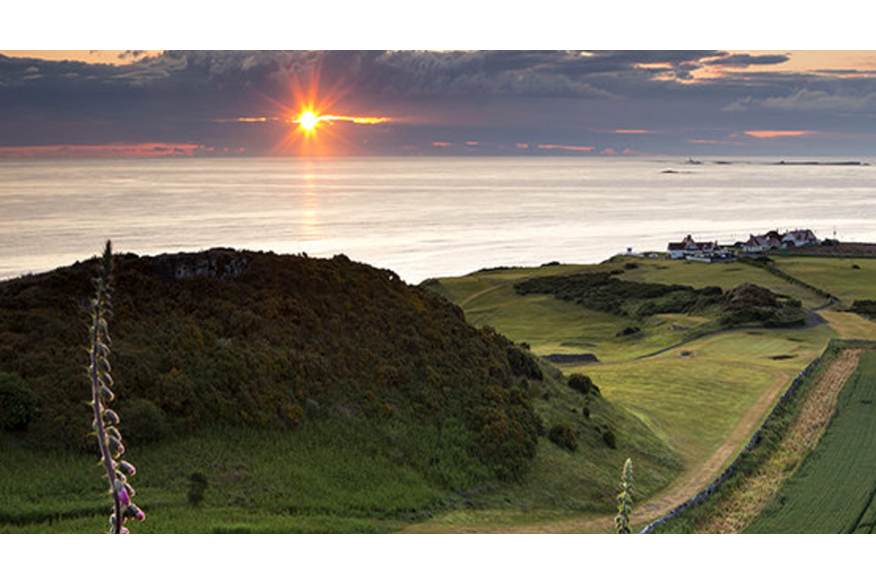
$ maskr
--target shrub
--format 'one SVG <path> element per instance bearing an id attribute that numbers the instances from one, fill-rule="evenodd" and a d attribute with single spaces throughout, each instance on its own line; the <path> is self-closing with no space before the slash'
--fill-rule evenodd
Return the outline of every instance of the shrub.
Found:
<path id="1" fill-rule="evenodd" d="M 640 332 L 640 328 L 637 326 L 630 326 L 625 328 L 621 331 L 616 334 L 617 337 L 627 336 L 635 334 Z"/>
<path id="2" fill-rule="evenodd" d="M 725 293 L 723 297 L 724 301 L 722 311 L 721 324 L 728 326 L 734 326 L 744 324 L 755 324 L 767 327 L 788 327 L 805 325 L 806 319 L 806 313 L 801 309 L 802 303 L 793 298 L 780 299 L 777 295 L 765 288 L 755 285 L 746 283 Z"/>
<path id="3" fill-rule="evenodd" d="M 592 393 L 598 394 L 600 393 L 599 389 L 588 376 L 576 373 L 571 375 L 568 382 L 568 386 L 573 389 L 584 395 L 588 395 Z"/>
<path id="4" fill-rule="evenodd" d="M 549 430 L 548 435 L 549 440 L 558 446 L 567 450 L 572 451 L 577 450 L 577 440 L 571 428 L 568 424 L 563 423 L 555 425 Z"/>
<path id="5" fill-rule="evenodd" d="M 507 347 L 507 353 L 509 364 L 514 375 L 521 375 L 529 379 L 541 381 L 543 378 L 543 374 L 535 358 L 528 353 L 521 349 L 516 347 Z"/>
<path id="6" fill-rule="evenodd" d="M 23 379 L 16 374 L 0 372 L 0 427 L 6 430 L 24 430 L 37 414 L 37 399 L 35 395 Z"/>
<path id="7" fill-rule="evenodd" d="M 876 301 L 872 300 L 855 300 L 851 306 L 850 311 L 865 316 L 871 317 L 876 316 Z"/>
<path id="8" fill-rule="evenodd" d="M 538 417 L 519 393 L 510 392 L 507 397 L 509 407 L 502 409 L 495 407 L 480 407 L 473 412 L 475 424 L 478 428 L 477 437 L 484 458 L 498 478 L 505 480 L 510 479 L 518 480 L 522 479 L 536 451 L 538 438 L 540 421 Z"/>
<path id="9" fill-rule="evenodd" d="M 614 433 L 611 429 L 607 429 L 603 431 L 602 437 L 604 442 L 609 448 L 613 449 L 617 448 L 616 438 Z"/>
<path id="10" fill-rule="evenodd" d="M 208 484 L 207 478 L 203 473 L 195 472 L 190 475 L 189 480 L 189 489 L 187 495 L 189 505 L 193 507 L 198 507 L 203 502 Z"/>
<path id="11" fill-rule="evenodd" d="M 156 442 L 167 438 L 170 433 L 169 425 L 164 412 L 151 401 L 140 398 L 134 398 L 119 408 L 122 415 L 122 425 L 126 437 L 131 444 L 141 445 Z"/>

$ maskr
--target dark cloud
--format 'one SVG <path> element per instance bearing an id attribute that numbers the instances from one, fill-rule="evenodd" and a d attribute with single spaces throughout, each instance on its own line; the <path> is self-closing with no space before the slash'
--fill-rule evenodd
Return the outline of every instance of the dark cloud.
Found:
<path id="1" fill-rule="evenodd" d="M 607 97 L 612 93 L 594 83 L 588 77 L 599 75 L 629 76 L 633 79 L 651 78 L 669 71 L 687 77 L 691 72 L 704 66 L 706 59 L 727 56 L 723 51 L 329 51 L 323 52 L 301 51 L 169 51 L 158 57 L 148 58 L 126 67 L 118 76 L 139 83 L 156 82 L 176 74 L 184 74 L 187 84 L 228 81 L 264 87 L 295 77 L 307 76 L 318 70 L 321 79 L 328 84 L 347 84 L 374 94 L 406 95 L 511 94 L 568 97 Z M 642 69 L 642 65 L 658 67 Z"/>
<path id="2" fill-rule="evenodd" d="M 759 55 L 755 56 L 747 54 L 735 54 L 709 61 L 709 65 L 717 65 L 736 68 L 746 68 L 753 65 L 772 65 L 779 64 L 789 61 L 788 55 Z"/>
<path id="3" fill-rule="evenodd" d="M 168 51 L 152 58 L 137 50 L 123 55 L 134 62 L 117 66 L 0 57 L 0 145 L 130 142 L 192 143 L 245 148 L 253 152 L 268 152 L 289 128 L 281 125 L 216 123 L 220 120 L 277 116 L 278 103 L 294 107 L 291 87 L 318 80 L 320 95 L 333 95 L 342 114 L 390 116 L 400 121 L 386 126 L 344 128 L 350 139 L 377 152 L 395 152 L 403 145 L 478 141 L 484 144 L 540 143 L 593 145 L 594 150 L 687 151 L 696 140 L 720 145 L 731 133 L 760 129 L 843 130 L 876 131 L 866 119 L 876 111 L 876 79 L 843 74 L 751 71 L 750 66 L 785 63 L 787 55 L 753 55 L 723 51 L 573 51 Z M 661 131 L 657 134 L 612 134 L 613 129 L 632 127 Z M 723 75 L 696 80 L 700 69 L 721 66 Z"/>

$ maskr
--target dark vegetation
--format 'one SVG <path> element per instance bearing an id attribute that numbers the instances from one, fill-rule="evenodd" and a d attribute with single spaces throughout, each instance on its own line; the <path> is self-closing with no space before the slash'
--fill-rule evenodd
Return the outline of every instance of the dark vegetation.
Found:
<path id="1" fill-rule="evenodd" d="M 876 300 L 855 300 L 849 310 L 850 311 L 859 314 L 868 318 L 876 318 Z"/>
<path id="2" fill-rule="evenodd" d="M 848 257 L 853 258 L 869 258 L 876 257 L 876 244 L 870 243 L 850 243 L 827 239 L 819 246 L 807 246 L 783 250 L 781 253 L 794 256 Z"/>
<path id="3" fill-rule="evenodd" d="M 38 413 L 36 396 L 21 377 L 16 374 L 0 372 L 0 429 L 7 430 L 23 430 Z"/>
<path id="4" fill-rule="evenodd" d="M 534 278 L 515 284 L 517 294 L 549 294 L 560 300 L 574 302 L 586 308 L 639 319 L 662 313 L 701 313 L 713 307 L 718 309 L 721 325 L 728 326 L 754 325 L 769 327 L 788 327 L 805 325 L 806 316 L 798 299 L 776 295 L 768 289 L 751 284 L 744 284 L 726 292 L 715 286 L 698 289 L 688 286 L 626 281 L 604 272 Z M 616 336 L 621 337 L 634 335 L 640 332 L 640 326 L 630 326 L 618 332 Z"/>
<path id="5" fill-rule="evenodd" d="M 586 396 L 592 394 L 600 394 L 600 390 L 592 381 L 589 376 L 578 373 L 573 373 L 569 378 L 568 383 L 569 387 Z"/>
<path id="6" fill-rule="evenodd" d="M 716 286 L 699 289 L 683 285 L 670 285 L 628 281 L 617 278 L 611 273 L 599 272 L 557 276 L 546 276 L 523 281 L 514 285 L 515 291 L 520 295 L 535 294 L 549 294 L 560 300 L 574 302 L 586 308 L 618 315 L 636 318 L 644 318 L 658 313 L 695 311 L 720 301 L 722 290 Z"/>
<path id="7" fill-rule="evenodd" d="M 780 297 L 767 289 L 753 284 L 743 284 L 727 292 L 724 296 L 722 311 L 721 323 L 727 326 L 735 326 L 755 323 L 761 326 L 770 327 L 787 327 L 802 326 L 806 324 L 806 315 L 801 306 L 801 302 L 797 299 Z"/>
<path id="8" fill-rule="evenodd" d="M 540 422 L 528 398 L 517 387 L 518 378 L 540 379 L 542 373 L 532 356 L 493 331 L 479 331 L 466 324 L 461 310 L 436 296 L 403 283 L 395 274 L 337 257 L 327 260 L 213 249 L 202 253 L 141 258 L 130 254 L 116 257 L 113 327 L 113 373 L 123 431 L 133 444 L 155 442 L 214 426 L 226 425 L 289 430 L 318 418 L 361 421 L 393 435 L 397 458 L 441 483 L 466 484 L 486 468 L 497 478 L 520 479 L 536 451 Z M 36 448 L 90 450 L 87 386 L 83 371 L 88 302 L 97 265 L 93 260 L 44 274 L 0 283 L 0 391 L 4 429 L 16 431 L 21 442 Z"/>
<path id="9" fill-rule="evenodd" d="M 576 451 L 578 446 L 576 437 L 570 425 L 565 423 L 563 423 L 552 426 L 548 433 L 549 440 L 558 446 L 572 452 Z"/>

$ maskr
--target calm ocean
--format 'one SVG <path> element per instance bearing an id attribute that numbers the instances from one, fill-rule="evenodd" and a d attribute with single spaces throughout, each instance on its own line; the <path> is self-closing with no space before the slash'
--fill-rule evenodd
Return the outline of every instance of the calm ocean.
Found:
<path id="1" fill-rule="evenodd" d="M 222 246 L 324 256 L 339 254 L 394 271 L 411 284 L 432 276 L 460 275 L 485 267 L 505 265 L 538 265 L 549 261 L 598 262 L 631 246 L 636 251 L 666 249 L 666 243 L 690 233 L 697 239 L 731 242 L 768 229 L 812 228 L 820 238 L 836 235 L 846 241 L 876 241 L 876 166 L 776 166 L 777 159 L 736 161 L 732 164 L 688 164 L 682 159 L 516 158 L 432 158 L 238 159 L 78 160 L 0 161 L 0 279 L 47 270 L 95 255 L 109 237 L 117 251 L 149 254 Z"/>

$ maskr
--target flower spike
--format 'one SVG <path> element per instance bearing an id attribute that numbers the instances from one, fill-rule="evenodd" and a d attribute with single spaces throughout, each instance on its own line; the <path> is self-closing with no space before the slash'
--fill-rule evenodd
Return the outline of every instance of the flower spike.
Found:
<path id="1" fill-rule="evenodd" d="M 114 383 L 110 374 L 110 340 L 107 321 L 111 312 L 111 289 L 112 253 L 111 244 L 108 240 L 101 263 L 100 274 L 95 281 L 96 296 L 92 302 L 92 324 L 90 328 L 90 365 L 88 369 L 92 390 L 93 425 L 101 453 L 101 463 L 108 478 L 113 502 L 113 510 L 110 516 L 110 534 L 121 534 L 130 532 L 124 525 L 127 518 L 132 517 L 142 521 L 146 515 L 130 501 L 135 491 L 126 480 L 137 472 L 132 464 L 119 459 L 125 452 L 121 434 L 117 427 L 120 417 L 104 405 L 115 398 L 110 388 Z"/>

